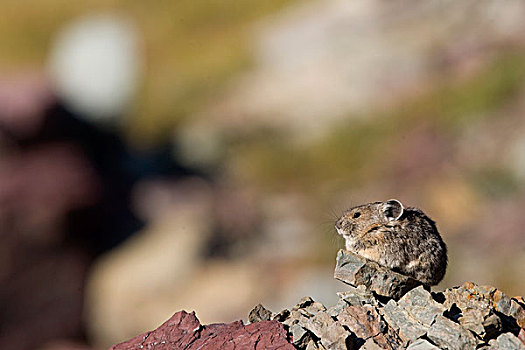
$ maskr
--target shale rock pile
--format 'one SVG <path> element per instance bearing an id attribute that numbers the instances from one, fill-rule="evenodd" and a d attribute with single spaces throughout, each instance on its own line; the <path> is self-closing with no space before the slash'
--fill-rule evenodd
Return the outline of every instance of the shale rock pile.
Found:
<path id="1" fill-rule="evenodd" d="M 328 308 L 310 298 L 304 298 L 294 307 L 274 315 L 260 305 L 250 312 L 250 322 L 273 319 L 283 323 L 294 346 L 298 349 L 409 349 L 413 350 L 440 349 L 525 349 L 525 303 L 523 298 L 510 298 L 496 288 L 468 283 L 440 292 L 430 292 L 429 288 L 408 277 L 394 272 L 375 263 L 346 251 L 341 250 L 338 254 L 335 277 L 350 285 L 348 291 L 339 293 L 339 300 L 337 304 Z"/>
<path id="2" fill-rule="evenodd" d="M 422 286 L 412 289 L 397 301 L 391 298 L 381 298 L 361 286 L 339 294 L 340 299 L 337 304 L 328 308 L 310 298 L 303 298 L 296 306 L 289 310 L 284 310 L 270 318 L 283 323 L 294 346 L 298 349 L 409 349 L 413 350 L 440 349 L 525 349 L 525 313 L 523 300 L 512 299 L 493 287 L 479 286 L 471 283 L 466 284 L 437 293 L 431 293 Z M 263 320 L 254 316 L 261 313 L 262 306 L 259 306 L 250 313 L 252 321 Z"/>
<path id="3" fill-rule="evenodd" d="M 111 348 L 115 350 L 134 349 L 221 349 L 225 348 L 250 349 L 301 349 L 305 350 L 342 349 L 361 349 L 365 350 L 388 349 L 428 350 L 435 349 L 525 349 L 525 300 L 521 298 L 510 298 L 494 287 L 477 285 L 471 282 L 440 292 L 434 292 L 414 280 L 346 251 L 339 251 L 334 277 L 348 284 L 347 291 L 338 293 L 339 301 L 329 308 L 307 296 L 293 307 L 275 314 L 258 304 L 248 315 L 250 324 L 246 325 L 239 321 L 228 324 L 201 325 L 193 313 L 179 312 L 154 331 L 146 333 Z"/>

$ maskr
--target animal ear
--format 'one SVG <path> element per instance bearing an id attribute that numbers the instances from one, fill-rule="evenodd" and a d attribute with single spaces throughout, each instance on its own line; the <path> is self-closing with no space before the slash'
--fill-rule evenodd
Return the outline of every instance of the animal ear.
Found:
<path id="1" fill-rule="evenodd" d="M 381 210 L 383 214 L 388 221 L 393 221 L 397 220 L 402 216 L 404 212 L 404 208 L 401 202 L 395 199 L 391 199 L 385 202 L 384 202 L 381 208 Z"/>

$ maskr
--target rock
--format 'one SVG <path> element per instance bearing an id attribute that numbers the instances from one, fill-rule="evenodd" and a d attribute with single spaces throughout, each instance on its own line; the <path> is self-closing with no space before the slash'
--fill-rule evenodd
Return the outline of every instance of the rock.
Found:
<path id="1" fill-rule="evenodd" d="M 436 318 L 442 314 L 446 310 L 444 306 L 433 299 L 431 294 L 422 287 L 424 286 L 420 286 L 406 293 L 398 302 L 391 300 L 381 309 L 386 320 L 398 333 L 399 337 L 405 341 L 413 341 L 421 337 L 426 334 L 429 328 Z"/>
<path id="2" fill-rule="evenodd" d="M 408 349 L 412 350 L 461 349 L 525 349 L 525 330 L 518 327 L 524 309 L 518 298 L 510 298 L 493 287 L 467 283 L 461 286 L 448 289 L 441 293 L 430 293 L 422 284 L 410 290 L 397 300 L 380 296 L 361 285 L 343 293 L 338 293 L 339 299 L 336 305 L 328 308 L 309 297 L 304 297 L 292 309 L 285 309 L 276 315 L 259 304 L 249 314 L 250 325 L 245 325 L 240 321 L 224 324 L 201 325 L 193 313 L 179 312 L 158 328 L 111 348 L 117 350 L 149 348 L 164 349 L 216 349 L 220 348 L 325 350 L 330 349 L 356 349 L 369 350 L 386 349 L 395 350 Z"/>
<path id="3" fill-rule="evenodd" d="M 387 325 L 386 323 L 379 314 L 376 308 L 370 305 L 365 305 L 363 306 L 349 306 L 340 313 L 337 318 L 340 323 L 347 328 L 359 338 L 371 340 L 378 346 L 384 349 L 392 349 L 397 347 L 400 342 L 395 342 L 393 345 L 387 336 Z"/>
<path id="4" fill-rule="evenodd" d="M 430 328 L 427 333 L 428 338 L 438 346 L 439 348 L 452 350 L 457 349 L 459 350 L 464 349 L 475 349 L 477 345 L 477 341 L 469 331 L 458 324 L 443 316 L 437 316 L 436 319 Z"/>
<path id="5" fill-rule="evenodd" d="M 494 308 L 498 311 L 508 316 L 510 316 L 511 308 L 511 304 L 512 300 L 509 297 L 499 290 L 495 289 L 492 293 L 487 296 L 486 294 L 481 294 L 481 296 L 492 301 Z"/>
<path id="6" fill-rule="evenodd" d="M 509 332 L 510 333 L 505 333 L 500 335 L 497 339 L 492 340 L 489 342 L 490 346 L 490 349 L 497 349 L 520 350 L 525 350 L 525 344 L 522 343 L 518 337 Z"/>
<path id="7" fill-rule="evenodd" d="M 441 304 L 435 301 L 430 293 L 423 288 L 423 285 L 413 289 L 403 296 L 398 302 L 398 306 L 406 310 L 409 315 L 423 325 L 429 327 L 438 315 L 442 315 L 446 308 Z"/>
<path id="8" fill-rule="evenodd" d="M 382 309 L 383 315 L 388 324 L 394 328 L 398 333 L 400 338 L 404 341 L 413 341 L 426 334 L 428 327 L 425 326 L 412 317 L 408 312 L 397 304 L 394 300 L 390 300 Z"/>
<path id="9" fill-rule="evenodd" d="M 488 308 L 492 308 L 496 311 L 508 316 L 516 319 L 517 323 L 521 328 L 525 328 L 525 311 L 523 307 L 516 298 L 511 298 L 496 288 L 489 286 L 479 286 L 471 282 L 468 282 L 459 287 L 448 289 L 444 292 L 447 300 L 445 306 L 452 303 L 456 303 L 460 309 L 462 309 L 471 306 L 477 307 L 482 306 Z"/>
<path id="10" fill-rule="evenodd" d="M 322 304 L 318 302 L 314 302 L 312 303 L 303 309 L 308 315 L 312 316 L 320 312 L 325 311 L 327 310 L 325 306 Z"/>
<path id="11" fill-rule="evenodd" d="M 369 305 L 363 306 L 349 306 L 340 313 L 337 318 L 340 323 L 354 333 L 357 337 L 365 339 L 373 337 L 377 334 L 383 332 L 386 327 L 386 325 L 381 319 L 375 308 Z"/>
<path id="12" fill-rule="evenodd" d="M 458 321 L 464 327 L 472 331 L 482 337 L 486 334 L 484 324 L 493 328 L 498 325 L 498 321 L 491 317 L 492 311 L 492 306 L 490 300 L 484 298 L 484 295 L 490 295 L 497 289 L 486 286 L 478 286 L 472 283 L 466 283 L 459 287 L 448 289 L 444 292 L 445 299 L 444 306 L 448 308 L 449 318 Z M 486 322 L 484 318 L 488 318 Z"/>
<path id="13" fill-rule="evenodd" d="M 525 310 L 523 306 L 514 299 L 512 299 L 508 316 L 510 316 L 516 319 L 516 321 L 517 325 L 523 329 L 525 328 Z"/>
<path id="14" fill-rule="evenodd" d="M 501 332 L 502 328 L 502 324 L 501 320 L 498 316 L 491 312 L 488 316 L 485 317 L 482 323 L 482 325 L 485 331 L 485 332 L 484 336 L 483 334 L 479 335 L 485 340 L 489 340 L 495 337 Z M 469 329 L 466 325 L 465 328 Z"/>
<path id="15" fill-rule="evenodd" d="M 372 304 L 377 306 L 377 300 L 374 296 L 372 292 L 366 289 L 365 285 L 360 285 L 356 287 L 350 286 L 350 290 L 343 292 L 338 292 L 337 294 L 341 300 L 344 300 L 347 304 L 357 306 L 367 304 Z"/>
<path id="16" fill-rule="evenodd" d="M 274 320 L 281 322 L 284 322 L 290 315 L 290 310 L 286 309 L 284 309 L 273 317 L 273 321 Z"/>
<path id="17" fill-rule="evenodd" d="M 445 299 L 444 304 L 449 310 L 455 305 L 461 312 L 458 316 L 458 320 L 463 326 L 479 335 L 482 339 L 487 340 L 494 338 L 503 331 L 519 332 L 519 328 L 525 326 L 525 311 L 522 305 L 515 299 L 511 299 L 499 290 L 490 286 L 479 286 L 471 282 L 467 282 L 461 286 L 449 289 L 444 292 Z"/>
<path id="18" fill-rule="evenodd" d="M 518 334 L 518 337 L 523 344 L 525 344 L 525 329 L 522 328 Z"/>
<path id="19" fill-rule="evenodd" d="M 360 349 L 367 350 L 380 350 L 385 349 L 384 347 L 380 346 L 375 342 L 373 338 L 370 338 L 366 340 L 366 341 L 362 346 Z"/>
<path id="20" fill-rule="evenodd" d="M 312 340 L 310 340 L 307 345 L 305 349 L 306 350 L 319 350 L 323 347 L 321 346 L 320 346 Z"/>
<path id="21" fill-rule="evenodd" d="M 304 297 L 298 302 L 300 303 L 296 304 L 294 308 L 297 309 L 305 308 L 306 307 L 314 303 L 314 300 L 310 297 Z"/>
<path id="22" fill-rule="evenodd" d="M 340 250 L 337 255 L 337 260 L 334 277 L 339 280 L 355 287 L 362 285 L 381 296 L 390 297 L 397 300 L 408 291 L 421 284 L 421 283 L 407 276 L 395 272 L 376 263 L 345 250 Z"/>
<path id="23" fill-rule="evenodd" d="M 336 304 L 332 306 L 327 309 L 327 312 L 330 316 L 335 317 L 341 313 L 348 305 L 345 301 L 340 299 Z"/>
<path id="24" fill-rule="evenodd" d="M 485 308 L 479 309 L 468 307 L 459 315 L 457 319 L 462 326 L 480 336 L 482 339 L 487 340 L 494 338 L 501 331 L 502 327 L 501 319 L 490 309 Z"/>
<path id="25" fill-rule="evenodd" d="M 258 322 L 271 320 L 272 316 L 272 312 L 263 307 L 260 303 L 255 308 L 251 310 L 249 314 L 248 319 L 250 323 L 254 323 Z"/>
<path id="26" fill-rule="evenodd" d="M 296 309 L 294 309 L 290 311 L 289 315 L 282 323 L 290 327 L 295 324 L 298 324 L 303 327 L 307 327 L 307 325 L 309 317 L 304 315 L 302 312 Z"/>
<path id="27" fill-rule="evenodd" d="M 330 314 L 324 305 L 315 301 L 309 297 L 304 297 L 290 310 L 285 309 L 275 316 L 274 319 L 278 320 L 288 327 L 293 344 L 299 349 L 322 349 L 326 348 L 335 349 L 346 349 L 345 339 L 350 334 L 331 316 L 335 316 L 339 313 Z M 345 306 L 347 304 L 341 301 Z"/>
<path id="28" fill-rule="evenodd" d="M 410 346 L 406 349 L 409 350 L 438 350 L 440 349 L 426 340 L 422 339 L 420 339 L 410 344 Z"/>
<path id="29" fill-rule="evenodd" d="M 350 334 L 344 329 L 340 323 L 336 321 L 326 312 L 319 312 L 308 321 L 308 329 L 319 338 L 323 346 L 329 349 L 336 349 L 347 350 L 346 339 Z"/>
<path id="30" fill-rule="evenodd" d="M 155 330 L 142 334 L 122 343 L 113 346 L 110 350 L 125 350 L 154 348 L 158 350 L 179 349 L 221 349 L 225 348 L 262 349 L 294 350 L 294 346 L 287 341 L 287 335 L 282 324 L 276 321 L 265 321 L 244 325 L 241 320 L 228 324 L 214 324 L 205 326 L 201 325 L 194 313 L 189 314 L 184 311 L 179 311 Z"/>
<path id="31" fill-rule="evenodd" d="M 300 324 L 295 324 L 290 327 L 289 331 L 290 331 L 292 337 L 292 341 L 293 345 L 300 349 L 302 349 L 306 348 L 308 344 L 312 339 L 307 330 L 299 325 Z"/>

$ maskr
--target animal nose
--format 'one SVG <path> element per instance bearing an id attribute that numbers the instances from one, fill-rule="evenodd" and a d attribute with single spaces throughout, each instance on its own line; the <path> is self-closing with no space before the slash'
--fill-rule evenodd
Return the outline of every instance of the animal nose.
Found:
<path id="1" fill-rule="evenodd" d="M 338 219 L 336 222 L 335 226 L 338 230 L 339 229 L 341 228 L 343 223 L 343 219 L 341 218 L 342 219 Z"/>

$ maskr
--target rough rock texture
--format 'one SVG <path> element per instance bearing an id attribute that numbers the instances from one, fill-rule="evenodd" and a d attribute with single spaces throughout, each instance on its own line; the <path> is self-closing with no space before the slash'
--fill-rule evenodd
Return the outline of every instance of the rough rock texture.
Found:
<path id="1" fill-rule="evenodd" d="M 180 311 L 155 330 L 135 337 L 125 342 L 113 346 L 110 350 L 153 349 L 159 350 L 166 349 L 265 349 L 295 349 L 288 341 L 283 325 L 275 321 L 266 321 L 245 325 L 240 320 L 229 324 L 215 324 L 202 326 L 194 313 L 188 313 L 184 311 Z"/>
<path id="2" fill-rule="evenodd" d="M 522 342 L 512 334 L 510 333 L 503 333 L 505 334 L 501 334 L 497 339 L 489 341 L 490 347 L 490 349 L 520 349 L 525 350 L 525 344 Z"/>
<path id="3" fill-rule="evenodd" d="M 274 315 L 273 319 L 283 323 L 294 346 L 298 349 L 397 349 L 423 350 L 444 349 L 525 349 L 525 329 L 520 327 L 525 305 L 517 298 L 510 298 L 494 287 L 480 286 L 473 283 L 466 283 L 461 286 L 448 289 L 441 293 L 432 293 L 423 286 L 413 288 L 397 300 L 390 297 L 379 296 L 361 286 L 353 287 L 348 291 L 338 294 L 340 299 L 336 305 L 328 308 L 310 298 L 304 298 L 294 307 Z"/>
<path id="4" fill-rule="evenodd" d="M 267 321 L 271 319 L 272 313 L 268 310 L 264 308 L 261 304 L 258 304 L 250 313 L 248 317 L 249 322 L 252 323 L 264 321 Z"/>
<path id="5" fill-rule="evenodd" d="M 345 250 L 340 250 L 337 255 L 337 261 L 334 276 L 337 279 L 353 286 L 363 285 L 379 295 L 398 299 L 409 290 L 413 288 L 421 283 L 407 276 L 395 272 L 374 262 Z"/>
<path id="6" fill-rule="evenodd" d="M 339 301 L 329 308 L 309 297 L 305 297 L 295 306 L 275 314 L 258 304 L 249 314 L 250 324 L 245 326 L 241 320 L 230 324 L 217 324 L 202 326 L 193 313 L 179 312 L 153 332 L 148 332 L 111 348 L 115 350 L 154 348 L 159 349 L 299 349 L 305 350 L 342 349 L 362 349 L 366 350 L 387 349 L 433 350 L 440 349 L 525 349 L 525 304 L 521 298 L 510 298 L 494 287 L 477 285 L 470 282 L 441 292 L 431 293 L 429 289 L 413 280 L 344 251 L 339 251 L 335 277 L 351 281 L 356 286 L 349 286 L 347 291 L 338 293 Z M 389 288 L 389 283 L 396 287 Z"/>
<path id="7" fill-rule="evenodd" d="M 294 346 L 299 349 L 403 349 L 420 350 L 443 349 L 525 349 L 525 304 L 521 298 L 510 298 L 494 287 L 477 285 L 470 282 L 441 292 L 431 293 L 429 288 L 414 280 L 347 251 L 340 250 L 337 256 L 337 262 L 334 276 L 338 279 L 350 285 L 347 291 L 338 293 L 339 302 L 328 308 L 308 297 L 304 298 L 294 307 L 274 315 L 273 319 L 283 323 Z M 269 315 L 259 304 L 250 315 Z"/>

